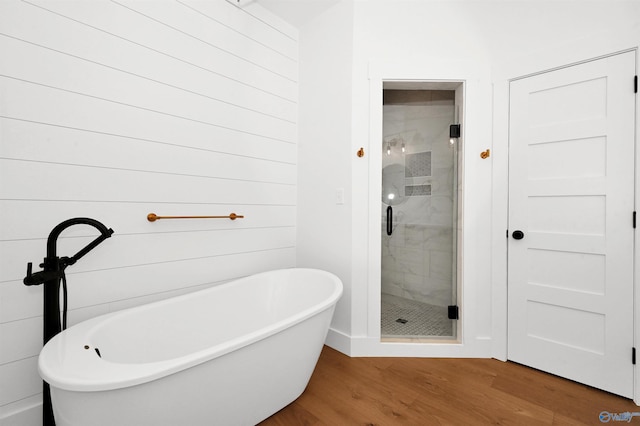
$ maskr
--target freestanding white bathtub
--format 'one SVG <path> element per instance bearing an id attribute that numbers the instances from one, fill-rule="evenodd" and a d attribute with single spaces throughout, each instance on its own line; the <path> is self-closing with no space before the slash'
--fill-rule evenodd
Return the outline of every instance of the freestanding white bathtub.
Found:
<path id="1" fill-rule="evenodd" d="M 39 357 L 39 373 L 50 385 L 56 426 L 104 426 L 254 425 L 295 400 L 305 389 L 320 354 L 336 304 L 342 293 L 342 282 L 329 272 L 311 269 L 285 269 L 258 274 L 197 292 L 95 318 L 69 328 L 56 336 L 45 345 Z"/>

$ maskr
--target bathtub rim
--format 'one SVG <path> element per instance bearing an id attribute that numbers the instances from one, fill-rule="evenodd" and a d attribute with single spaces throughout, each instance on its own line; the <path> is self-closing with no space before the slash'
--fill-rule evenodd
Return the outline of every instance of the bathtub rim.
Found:
<path id="1" fill-rule="evenodd" d="M 343 293 L 343 284 L 337 276 L 324 270 L 308 268 L 285 268 L 246 276 L 201 290 L 170 298 L 98 316 L 75 325 L 52 338 L 41 351 L 38 360 L 38 371 L 42 379 L 54 387 L 68 391 L 88 392 L 105 391 L 134 386 L 150 382 L 226 355 L 234 351 L 271 336 L 305 321 L 305 320 L 333 309 Z M 97 356 L 90 341 L 92 330 L 133 310 L 145 310 L 171 303 L 175 303 L 198 294 L 233 285 L 241 281 L 281 271 L 288 271 L 293 273 L 297 271 L 323 275 L 334 285 L 330 296 L 310 307 L 302 310 L 293 315 L 244 335 L 204 349 L 178 357 L 160 361 L 144 363 L 127 363 L 110 361 Z M 64 349 L 73 347 L 81 349 L 65 351 Z M 89 350 L 83 349 L 86 344 L 90 346 Z M 63 363 L 60 357 L 65 358 Z"/>

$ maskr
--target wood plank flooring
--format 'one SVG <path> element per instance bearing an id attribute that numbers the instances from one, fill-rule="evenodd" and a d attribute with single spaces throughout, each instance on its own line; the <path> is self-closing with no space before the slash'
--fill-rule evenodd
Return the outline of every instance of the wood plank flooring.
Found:
<path id="1" fill-rule="evenodd" d="M 640 412 L 640 408 L 630 400 L 514 363 L 488 359 L 378 358 L 351 358 L 331 348 L 325 346 L 306 391 L 294 402 L 261 423 L 260 426 L 339 425 L 525 425 L 603 425 L 598 416 L 604 411 L 612 413 Z M 631 424 L 640 422 L 640 418 L 631 418 Z M 621 424 L 611 419 L 610 424 Z"/>

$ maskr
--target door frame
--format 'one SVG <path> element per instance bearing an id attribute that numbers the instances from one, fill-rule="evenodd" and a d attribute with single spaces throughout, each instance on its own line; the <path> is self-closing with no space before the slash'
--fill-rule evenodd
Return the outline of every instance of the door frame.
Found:
<path id="1" fill-rule="evenodd" d="M 364 211 L 354 211 L 354 215 L 364 234 L 362 252 L 366 260 L 358 264 L 362 266 L 362 270 L 354 270 L 353 288 L 360 286 L 360 293 L 367 302 L 365 307 L 358 297 L 352 296 L 352 337 L 338 338 L 330 333 L 328 343 L 342 349 L 351 356 L 467 357 L 491 357 L 490 320 L 482 315 L 482 309 L 491 305 L 490 292 L 478 290 L 490 287 L 488 266 L 486 275 L 477 272 L 476 262 L 488 265 L 489 251 L 473 250 L 489 238 L 489 227 L 471 228 L 465 224 L 462 246 L 466 248 L 462 264 L 462 284 L 459 289 L 461 296 L 458 301 L 464 308 L 458 336 L 461 342 L 454 341 L 437 343 L 380 342 L 381 249 L 380 245 L 381 223 L 380 213 L 381 183 L 382 97 L 383 81 L 416 81 L 425 82 L 452 81 L 464 83 L 464 110 L 479 112 L 473 115 L 464 114 L 465 130 L 464 174 L 475 178 L 462 182 L 466 189 L 462 202 L 466 210 L 477 213 L 481 208 L 471 199 L 469 194 L 484 194 L 483 201 L 490 197 L 490 187 L 478 183 L 489 181 L 491 177 L 487 162 L 479 164 L 476 157 L 490 137 L 490 125 L 491 95 L 489 67 L 480 67 L 474 61 L 446 58 L 440 60 L 419 58 L 406 61 L 370 61 L 368 70 L 369 84 L 368 96 L 369 108 L 367 117 L 369 132 L 362 159 L 354 156 L 354 168 L 363 167 L 362 160 L 366 161 L 366 182 L 362 182 L 362 187 L 367 189 L 362 195 L 362 205 L 367 207 Z M 353 142 L 354 154 L 363 144 L 361 140 Z M 481 218 L 489 221 L 489 211 L 485 208 L 487 216 Z M 465 221 L 468 215 L 464 211 L 461 220 Z M 367 224 L 362 223 L 362 217 L 367 217 Z M 354 210 L 357 202 L 354 195 Z"/>
<path id="2" fill-rule="evenodd" d="M 636 51 L 636 73 L 640 73 L 640 29 L 623 32 L 597 35 L 536 52 L 522 52 L 522 56 L 505 58 L 495 66 L 493 76 L 493 129 L 492 224 L 491 255 L 493 304 L 492 317 L 492 357 L 507 361 L 507 311 L 508 307 L 507 288 L 507 240 L 505 233 L 508 227 L 508 160 L 509 138 L 509 85 L 511 81 L 569 66 L 629 51 Z M 640 281 L 638 274 L 634 273 L 634 346 L 640 346 L 640 317 L 636 308 L 640 305 Z M 640 174 L 637 169 L 640 164 L 640 149 L 636 149 L 635 198 L 635 208 L 637 212 L 640 198 Z M 640 368 L 634 368 L 634 402 L 640 406 Z M 636 145 L 640 134 L 640 104 L 636 95 L 635 121 Z M 637 250 L 634 259 L 634 271 L 640 271 L 640 257 Z M 637 231 L 633 243 L 638 244 Z M 630 75 L 630 90 L 632 90 L 632 80 Z"/>

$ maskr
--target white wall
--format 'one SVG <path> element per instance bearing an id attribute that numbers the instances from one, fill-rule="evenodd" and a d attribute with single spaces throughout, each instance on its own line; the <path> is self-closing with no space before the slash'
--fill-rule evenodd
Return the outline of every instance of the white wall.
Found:
<path id="1" fill-rule="evenodd" d="M 300 111 L 299 152 L 297 265 L 303 267 L 313 267 L 328 270 L 341 278 L 346 290 L 338 304 L 332 325 L 334 329 L 346 333 L 350 332 L 352 320 L 350 282 L 353 261 L 351 247 L 352 194 L 359 189 L 351 187 L 351 75 L 353 6 L 348 2 L 343 2 L 312 21 L 300 35 Z M 344 189 L 344 204 L 337 204 L 337 191 Z"/>
<path id="2" fill-rule="evenodd" d="M 512 61 L 540 57 L 541 71 L 548 62 L 543 61 L 545 53 L 558 45 L 596 36 L 617 37 L 616 32 L 640 27 L 640 1 L 484 1 L 367 0 L 355 1 L 345 0 L 316 20 L 301 28 L 301 55 L 310 55 L 306 41 L 326 36 L 333 27 L 326 22 L 333 12 L 340 23 L 340 31 L 346 33 L 344 21 L 352 18 L 353 36 L 342 43 L 352 48 L 353 56 L 342 60 L 329 48 L 314 51 L 314 61 L 332 64 L 317 68 L 305 68 L 301 58 L 301 81 L 325 82 L 332 71 L 352 67 L 352 81 L 344 91 L 350 95 L 351 108 L 351 128 L 332 127 L 332 139 L 343 141 L 335 156 L 318 156 L 313 159 L 316 168 L 330 170 L 331 176 L 351 171 L 351 197 L 347 200 L 352 216 L 350 225 L 340 235 L 330 237 L 338 251 L 324 250 L 317 252 L 313 260 L 317 265 L 351 262 L 351 273 L 345 284 L 345 294 L 351 297 L 350 303 L 338 305 L 337 318 L 350 318 L 350 322 L 335 323 L 328 343 L 350 354 L 491 356 L 494 352 L 492 346 L 495 318 L 492 313 L 506 301 L 495 297 L 492 287 L 494 276 L 503 274 L 503 270 L 492 270 L 492 265 L 502 269 L 506 263 L 492 259 L 492 244 L 504 239 L 506 222 L 494 219 L 504 217 L 504 203 L 495 203 L 493 187 L 504 175 L 494 173 L 493 159 L 503 159 L 507 152 L 504 145 L 493 146 L 492 109 L 505 107 L 505 99 L 492 99 L 493 80 L 499 68 Z M 400 73 L 416 75 L 415 70 L 423 69 L 422 79 L 440 78 L 449 71 L 450 79 L 462 73 L 468 81 L 465 142 L 464 225 L 465 230 L 462 322 L 467 325 L 461 350 L 442 349 L 442 345 L 404 345 L 386 345 L 383 350 L 377 341 L 376 293 L 380 290 L 375 276 L 377 256 L 368 256 L 376 240 L 372 230 L 381 228 L 376 222 L 372 225 L 370 185 L 379 185 L 378 180 L 371 178 L 373 169 L 380 166 L 370 155 L 361 159 L 354 155 L 362 145 L 368 155 L 378 148 L 379 140 L 370 140 L 373 126 L 370 120 L 372 96 L 370 76 L 373 68 L 394 68 Z M 334 97 L 318 97 L 312 111 L 323 111 L 324 123 L 343 122 L 344 113 Z M 314 228 L 306 228 L 305 236 L 320 239 L 331 231 L 331 227 L 319 224 Z M 318 131 L 304 122 L 308 112 L 301 101 L 300 135 Z M 317 205 L 314 214 L 319 217 L 332 215 L 334 206 Z M 310 141 L 300 138 L 300 163 L 313 160 L 305 157 L 305 145 Z M 478 154 L 488 148 L 492 149 L 492 157 L 483 161 Z M 300 183 L 307 179 L 307 171 L 300 167 Z M 351 247 L 351 256 L 342 256 L 346 246 Z M 320 188 L 321 178 L 314 182 Z"/>
<path id="3" fill-rule="evenodd" d="M 42 287 L 25 287 L 22 282 L 29 260 L 36 268 L 45 256 L 46 236 L 55 225 L 68 218 L 82 216 L 96 218 L 115 231 L 113 236 L 67 270 L 69 290 L 69 325 L 100 314 L 186 292 L 259 271 L 295 266 L 297 174 L 298 66 L 297 31 L 254 3 L 242 10 L 224 1 L 78 1 L 0 1 L 0 253 L 0 424 L 40 425 L 41 382 L 35 369 L 42 338 Z M 95 237 L 93 228 L 78 226 L 63 233 L 58 246 L 58 255 L 72 255 Z M 195 220 L 147 222 L 146 215 L 152 211 L 160 215 L 224 215 L 234 212 L 247 216 L 238 220 Z"/>

